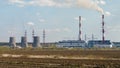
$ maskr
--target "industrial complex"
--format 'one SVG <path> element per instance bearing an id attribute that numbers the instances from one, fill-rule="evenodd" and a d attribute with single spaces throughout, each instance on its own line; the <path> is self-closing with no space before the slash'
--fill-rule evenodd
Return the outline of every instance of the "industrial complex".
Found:
<path id="1" fill-rule="evenodd" d="M 104 25 L 105 27 L 104 20 L 104 15 L 102 15 L 102 40 L 90 40 L 88 41 L 82 40 L 81 36 L 82 34 L 81 26 L 82 26 L 81 20 L 81 16 L 79 16 L 79 31 L 78 40 L 70 40 L 64 41 L 66 40 L 62 41 L 59 41 L 58 44 L 59 47 L 84 47 L 82 48 L 86 47 L 89 48 L 93 47 L 97 47 L 102 48 L 100 47 L 104 48 L 103 47 L 107 48 L 105 47 L 112 48 L 113 47 L 112 42 L 109 40 L 105 40 L 105 32 Z"/>
<path id="2" fill-rule="evenodd" d="M 47 47 L 48 45 L 51 46 L 48 44 L 53 44 L 57 47 L 60 48 L 58 47 L 63 48 L 93 48 L 91 47 L 105 48 L 120 47 L 120 43 L 118 42 L 112 42 L 109 40 L 105 40 L 105 31 L 104 26 L 105 28 L 104 19 L 104 15 L 102 15 L 102 24 L 101 22 L 102 26 L 102 39 L 100 40 L 94 40 L 94 39 L 86 41 L 87 40 L 82 40 L 82 28 L 81 30 L 82 25 L 81 16 L 79 16 L 79 30 L 78 39 L 74 40 L 63 40 L 56 42 L 50 43 L 46 43 L 45 40 L 45 30 L 43 30 L 43 40 L 42 44 L 40 41 L 40 37 L 39 36 L 35 36 L 34 29 L 32 30 L 32 34 L 33 42 L 29 43 L 27 40 L 27 31 L 25 31 L 25 35 L 21 37 L 21 42 L 19 43 L 19 47 L 22 48 L 26 48 L 30 46 L 31 44 L 31 47 L 35 48 L 40 47 Z M 9 40 L 9 44 L 8 42 L 9 47 L 12 47 L 13 48 L 18 46 L 16 43 L 15 37 L 10 37 Z"/>

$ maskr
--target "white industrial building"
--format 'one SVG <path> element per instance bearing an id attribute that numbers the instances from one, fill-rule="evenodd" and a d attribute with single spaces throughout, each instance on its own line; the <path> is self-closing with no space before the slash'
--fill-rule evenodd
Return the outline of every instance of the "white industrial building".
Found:
<path id="1" fill-rule="evenodd" d="M 111 42 L 113 43 L 113 47 L 120 47 L 120 42 Z"/>
<path id="2" fill-rule="evenodd" d="M 110 40 L 104 40 L 104 42 L 101 40 L 91 40 L 89 41 L 88 42 L 88 47 L 92 47 L 105 48 L 112 48 L 113 46 Z"/>
<path id="3" fill-rule="evenodd" d="M 75 48 L 79 47 L 80 48 L 84 48 L 86 46 L 86 42 L 83 40 L 79 41 L 81 40 L 62 40 L 64 41 L 59 41 L 57 44 L 58 47 L 62 47 L 71 48 L 69 47 Z"/>

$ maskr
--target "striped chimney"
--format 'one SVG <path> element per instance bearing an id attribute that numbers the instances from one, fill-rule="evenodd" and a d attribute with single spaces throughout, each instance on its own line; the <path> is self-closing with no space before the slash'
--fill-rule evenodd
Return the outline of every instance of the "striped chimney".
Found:
<path id="1" fill-rule="evenodd" d="M 105 38 L 105 32 L 104 25 L 105 27 L 104 19 L 104 15 L 102 15 L 102 40 L 104 44 Z"/>
<path id="2" fill-rule="evenodd" d="M 81 16 L 79 16 L 79 41 L 81 41 L 82 34 L 81 27 Z"/>

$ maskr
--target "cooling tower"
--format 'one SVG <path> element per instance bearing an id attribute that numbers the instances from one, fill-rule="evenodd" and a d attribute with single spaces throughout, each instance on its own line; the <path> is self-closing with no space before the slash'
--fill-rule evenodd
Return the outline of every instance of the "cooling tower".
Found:
<path id="1" fill-rule="evenodd" d="M 27 38 L 28 37 L 21 37 L 21 47 L 26 48 L 24 47 L 28 47 Z"/>
<path id="2" fill-rule="evenodd" d="M 10 37 L 9 40 L 9 46 L 12 47 L 16 47 L 15 37 Z"/>
<path id="3" fill-rule="evenodd" d="M 40 40 L 39 36 L 34 36 L 33 39 L 33 45 L 31 46 L 36 47 L 40 47 Z"/>

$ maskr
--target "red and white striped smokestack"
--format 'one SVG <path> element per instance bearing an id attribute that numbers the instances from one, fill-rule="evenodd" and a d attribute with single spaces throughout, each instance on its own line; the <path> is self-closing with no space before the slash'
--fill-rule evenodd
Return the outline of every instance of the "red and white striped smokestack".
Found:
<path id="1" fill-rule="evenodd" d="M 105 32 L 104 25 L 105 27 L 104 19 L 104 15 L 102 15 L 102 40 L 104 44 L 105 38 Z"/>
<path id="2" fill-rule="evenodd" d="M 82 34 L 81 29 L 81 16 L 79 16 L 79 41 L 81 41 Z"/>

